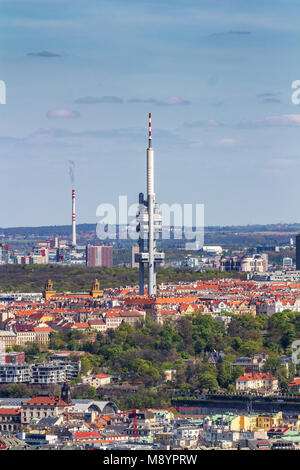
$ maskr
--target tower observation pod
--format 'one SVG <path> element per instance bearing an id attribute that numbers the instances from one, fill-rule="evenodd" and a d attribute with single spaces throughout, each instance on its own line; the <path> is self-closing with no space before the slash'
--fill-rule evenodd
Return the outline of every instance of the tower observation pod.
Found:
<path id="1" fill-rule="evenodd" d="M 156 202 L 154 188 L 154 152 L 152 146 L 151 113 L 149 113 L 149 129 L 147 155 L 147 194 L 145 200 L 143 193 L 139 193 L 139 207 L 137 215 L 137 230 L 139 233 L 139 253 L 135 255 L 135 259 L 139 264 L 139 291 L 140 295 L 144 295 L 144 279 L 145 265 L 147 265 L 148 271 L 148 296 L 156 295 L 156 275 L 157 265 L 163 262 L 165 257 L 164 253 L 156 251 L 156 239 L 158 234 L 162 233 L 162 219 L 158 205 Z"/>

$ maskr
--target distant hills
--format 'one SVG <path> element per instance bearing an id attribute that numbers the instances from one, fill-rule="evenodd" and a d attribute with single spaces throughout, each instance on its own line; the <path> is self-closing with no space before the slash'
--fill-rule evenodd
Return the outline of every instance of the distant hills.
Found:
<path id="1" fill-rule="evenodd" d="M 258 225 L 260 224 L 240 226 L 242 225 L 232 226 L 205 226 L 205 232 L 235 232 L 239 233 L 264 232 L 273 232 L 275 233 L 280 232 L 284 233 L 289 232 L 300 232 L 300 223 L 287 224 L 280 223 L 276 224 L 272 224 Z M 14 236 L 18 235 L 25 236 L 34 235 L 43 237 L 44 236 L 52 236 L 56 235 L 61 236 L 70 236 L 70 230 L 71 224 L 67 225 L 42 226 L 34 227 L 16 227 L 0 228 L 0 235 L 9 236 Z M 86 223 L 82 224 L 77 224 L 77 233 L 87 234 L 91 233 L 95 233 L 97 224 L 95 223 Z M 121 225 L 120 224 L 119 228 L 126 227 Z"/>

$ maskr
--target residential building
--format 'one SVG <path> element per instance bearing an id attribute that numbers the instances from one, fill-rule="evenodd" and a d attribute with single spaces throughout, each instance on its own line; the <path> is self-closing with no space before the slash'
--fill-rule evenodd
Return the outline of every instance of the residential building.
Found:
<path id="1" fill-rule="evenodd" d="M 99 373 L 100 374 L 89 375 L 82 378 L 82 382 L 83 384 L 87 384 L 95 388 L 97 388 L 110 384 L 111 380 L 111 376 L 107 374 Z"/>
<path id="2" fill-rule="evenodd" d="M 50 340 L 50 335 L 53 331 L 54 332 L 56 331 L 48 326 L 36 326 L 38 327 L 34 327 L 35 337 L 35 341 L 41 345 L 48 345 Z"/>
<path id="3" fill-rule="evenodd" d="M 50 362 L 52 363 L 38 364 L 32 364 L 31 373 L 31 384 L 62 384 L 66 379 L 66 367 L 59 363 Z"/>
<path id="4" fill-rule="evenodd" d="M 122 320 L 122 322 L 131 324 L 133 326 L 137 323 L 143 320 L 145 320 L 146 313 L 143 311 L 134 310 L 130 310 L 126 311 L 127 310 L 121 310 L 119 313 Z"/>
<path id="5" fill-rule="evenodd" d="M 19 431 L 21 423 L 21 409 L 19 408 L 5 408 L 0 407 L 0 432 L 15 432 Z"/>
<path id="6" fill-rule="evenodd" d="M 28 364 L 0 364 L 0 383 L 29 383 L 31 378 L 31 366 Z"/>
<path id="7" fill-rule="evenodd" d="M 98 244 L 100 245 L 87 245 L 86 250 L 86 262 L 87 266 L 92 267 L 113 267 L 113 250 L 112 246 L 107 246 Z"/>
<path id="8" fill-rule="evenodd" d="M 113 329 L 119 327 L 122 322 L 122 317 L 121 317 L 119 312 L 112 309 L 105 314 L 105 318 L 106 328 L 109 329 Z"/>
<path id="9" fill-rule="evenodd" d="M 278 379 L 271 374 L 267 373 L 246 373 L 236 379 L 236 391 L 245 391 L 247 392 L 252 391 L 256 391 L 273 392 L 278 390 Z"/>
<path id="10" fill-rule="evenodd" d="M 258 355 L 254 355 L 252 358 L 242 357 L 236 358 L 234 362 L 231 365 L 234 367 L 239 366 L 243 367 L 246 373 L 256 373 L 260 372 L 263 366 L 268 358 L 268 354 L 256 354 Z"/>
<path id="11" fill-rule="evenodd" d="M 36 333 L 33 325 L 25 324 L 15 324 L 14 327 L 14 331 L 16 334 L 16 344 L 19 345 L 24 345 L 30 342 L 36 342 Z"/>
<path id="12" fill-rule="evenodd" d="M 88 322 L 89 326 L 94 329 L 101 332 L 106 331 L 107 327 L 107 326 L 103 319 L 89 319 Z"/>
<path id="13" fill-rule="evenodd" d="M 16 343 L 17 345 L 17 336 L 15 332 L 11 331 L 0 330 L 0 342 L 6 347 L 10 347 L 15 345 Z"/>
<path id="14" fill-rule="evenodd" d="M 300 378 L 295 378 L 294 380 L 289 383 L 289 391 L 299 393 L 300 391 Z"/>

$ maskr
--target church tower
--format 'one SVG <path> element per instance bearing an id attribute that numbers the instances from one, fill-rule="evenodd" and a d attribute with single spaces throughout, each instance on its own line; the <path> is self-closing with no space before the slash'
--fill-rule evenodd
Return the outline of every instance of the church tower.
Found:
<path id="1" fill-rule="evenodd" d="M 53 284 L 51 280 L 50 279 L 46 282 L 43 294 L 43 298 L 44 296 L 45 300 L 47 300 L 52 296 L 56 294 L 56 291 L 53 290 Z"/>
<path id="2" fill-rule="evenodd" d="M 100 284 L 98 279 L 95 279 L 92 286 L 91 295 L 94 298 L 98 298 L 103 296 L 103 290 L 100 290 Z"/>
<path id="3" fill-rule="evenodd" d="M 68 386 L 67 382 L 64 382 L 64 383 L 61 390 L 61 398 L 65 403 L 69 404 L 73 403 L 72 402 L 69 385 Z"/>

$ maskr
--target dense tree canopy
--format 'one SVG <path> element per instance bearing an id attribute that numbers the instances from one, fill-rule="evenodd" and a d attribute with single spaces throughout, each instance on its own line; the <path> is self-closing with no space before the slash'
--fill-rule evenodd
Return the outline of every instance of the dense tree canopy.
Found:
<path id="1" fill-rule="evenodd" d="M 267 353 L 269 357 L 264 369 L 277 374 L 283 387 L 287 387 L 287 383 L 296 371 L 292 370 L 286 374 L 286 369 L 277 360 L 278 356 L 291 354 L 291 342 L 299 335 L 299 314 L 291 312 L 277 313 L 270 317 L 259 315 L 255 317 L 250 315 L 240 316 L 231 315 L 231 321 L 227 331 L 222 321 L 216 320 L 210 315 L 197 313 L 187 315 L 174 322 L 167 322 L 163 325 L 156 324 L 148 315 L 145 322 L 134 327 L 126 323 L 114 330 L 109 330 L 107 334 L 99 333 L 95 342 L 77 343 L 85 334 L 76 332 L 62 333 L 52 333 L 51 338 L 51 348 L 56 349 L 86 350 L 86 356 L 83 362 L 82 374 L 90 370 L 96 372 L 100 370 L 109 372 L 133 383 L 142 383 L 147 387 L 155 387 L 164 382 L 166 370 L 177 370 L 176 377 L 173 382 L 174 387 L 187 387 L 192 390 L 201 389 L 215 390 L 219 388 L 231 390 L 234 385 L 236 378 L 244 372 L 243 368 L 230 365 L 236 357 L 250 357 L 257 353 Z M 211 361 L 212 354 L 216 357 L 215 361 Z"/>

